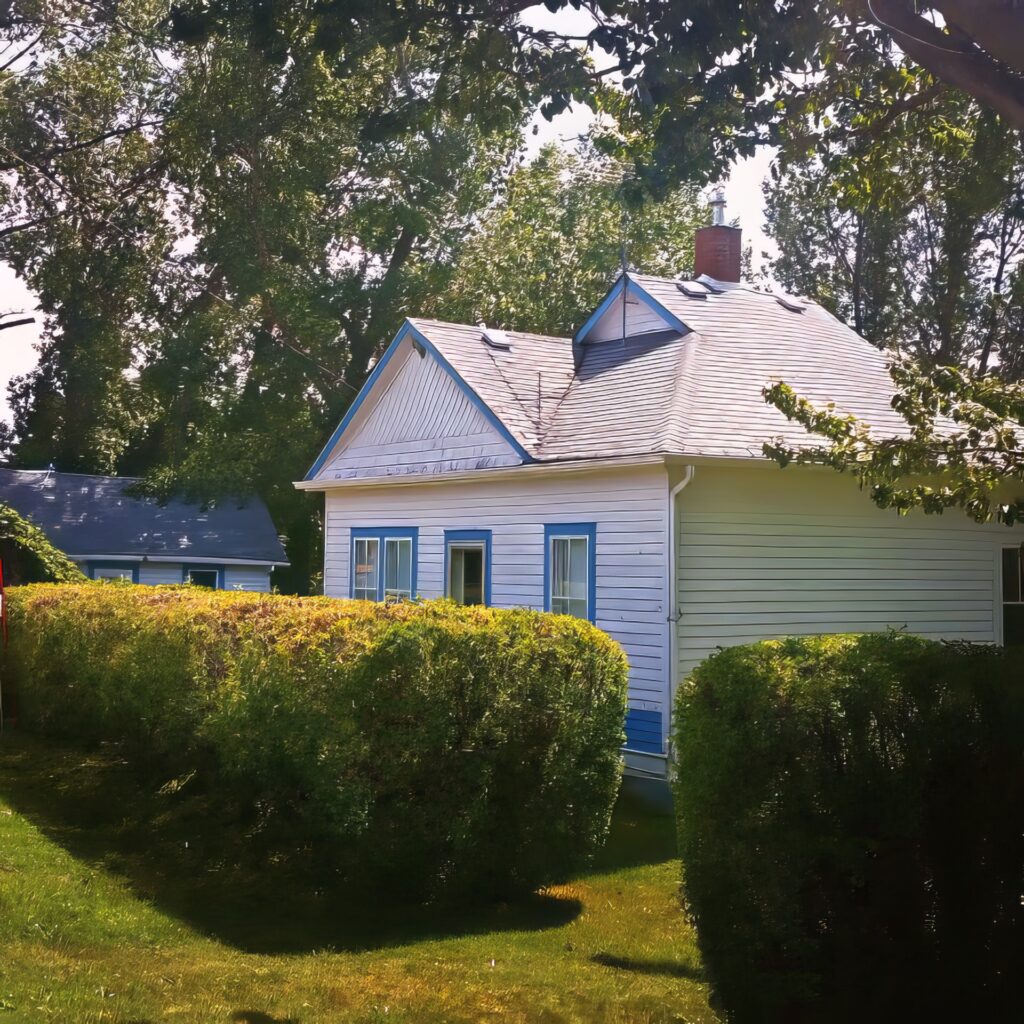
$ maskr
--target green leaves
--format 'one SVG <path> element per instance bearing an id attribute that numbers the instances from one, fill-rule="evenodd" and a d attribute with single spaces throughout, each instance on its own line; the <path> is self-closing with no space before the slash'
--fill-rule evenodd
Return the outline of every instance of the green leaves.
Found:
<path id="1" fill-rule="evenodd" d="M 897 390 L 891 404 L 908 424 L 905 435 L 877 438 L 868 424 L 830 408 L 818 409 L 782 382 L 764 389 L 765 401 L 828 443 L 794 447 L 777 441 L 764 444 L 764 454 L 784 467 L 791 463 L 824 464 L 855 476 L 881 508 L 894 508 L 903 515 L 916 508 L 933 515 L 955 507 L 977 522 L 994 520 L 1011 526 L 1024 519 L 1024 384 L 1009 384 L 950 366 L 924 372 L 908 360 L 896 360 L 890 370 Z"/>

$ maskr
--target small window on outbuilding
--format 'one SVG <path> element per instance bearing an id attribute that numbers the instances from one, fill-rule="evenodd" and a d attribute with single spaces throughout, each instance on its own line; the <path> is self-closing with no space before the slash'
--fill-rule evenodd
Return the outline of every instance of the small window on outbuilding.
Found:
<path id="1" fill-rule="evenodd" d="M 219 571 L 215 568 L 206 568 L 197 567 L 186 569 L 186 581 L 192 585 L 210 589 L 219 589 Z"/>
<path id="2" fill-rule="evenodd" d="M 1024 646 L 1024 554 L 1022 547 L 1005 547 L 1002 552 L 1002 577 L 1003 645 L 1008 646 Z"/>

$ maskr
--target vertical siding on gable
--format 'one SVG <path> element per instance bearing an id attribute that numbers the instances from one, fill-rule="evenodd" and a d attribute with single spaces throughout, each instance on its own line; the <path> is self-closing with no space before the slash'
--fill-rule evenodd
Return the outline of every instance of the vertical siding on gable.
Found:
<path id="1" fill-rule="evenodd" d="M 346 479 L 376 476 L 421 474 L 519 464 L 521 460 L 449 374 L 430 354 L 419 356 L 406 341 L 407 351 L 395 354 L 396 369 L 389 381 L 379 383 L 356 419 L 348 426 L 342 443 L 320 475 L 324 479 Z"/>
<path id="2" fill-rule="evenodd" d="M 626 337 L 663 331 L 672 327 L 643 301 L 631 295 L 626 302 Z M 607 311 L 602 315 L 587 336 L 587 340 L 597 342 L 614 340 L 622 337 L 623 326 L 621 298 L 615 300 Z"/>
<path id="3" fill-rule="evenodd" d="M 692 483 L 679 497 L 678 627 L 680 679 L 715 649 L 777 636 L 901 629 L 930 638 L 994 642 L 998 635 L 997 561 L 1001 545 L 1024 541 L 1024 530 L 973 523 L 955 509 L 941 516 L 905 516 L 877 508 L 852 480 L 830 472 L 796 468 L 726 469 L 698 466 Z"/>
<path id="4" fill-rule="evenodd" d="M 418 592 L 428 598 L 444 595 L 444 530 L 463 529 L 492 530 L 492 604 L 496 607 L 544 608 L 544 524 L 562 522 L 596 522 L 596 624 L 622 644 L 630 661 L 630 703 L 635 709 L 661 713 L 662 733 L 667 729 L 668 645 L 666 558 L 666 474 L 661 467 L 637 467 L 627 472 L 561 473 L 550 476 L 406 486 L 360 487 L 326 493 L 325 594 L 345 598 L 349 592 L 351 527 L 419 526 Z"/>

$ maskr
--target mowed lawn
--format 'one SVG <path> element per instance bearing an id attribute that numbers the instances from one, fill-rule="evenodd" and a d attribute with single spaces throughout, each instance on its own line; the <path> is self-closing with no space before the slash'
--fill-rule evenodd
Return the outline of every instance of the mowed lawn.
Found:
<path id="1" fill-rule="evenodd" d="M 0 1024 L 10 1021 L 129 1022 L 425 1022 L 714 1022 L 692 933 L 680 912 L 672 819 L 628 787 L 619 801 L 611 841 L 594 870 L 523 903 L 460 912 L 385 908 L 368 893 L 361 901 L 327 886 L 299 853 L 260 861 L 244 827 L 184 780 L 168 786 L 139 783 L 137 773 L 111 749 L 85 751 L 12 733 L 0 737 Z"/>

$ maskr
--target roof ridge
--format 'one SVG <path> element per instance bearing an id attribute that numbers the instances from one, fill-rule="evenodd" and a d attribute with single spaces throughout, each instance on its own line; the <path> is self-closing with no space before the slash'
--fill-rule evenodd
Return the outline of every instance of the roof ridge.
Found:
<path id="1" fill-rule="evenodd" d="M 412 324 L 426 324 L 444 327 L 464 328 L 468 330 L 478 331 L 482 329 L 480 324 L 470 324 L 454 321 L 450 321 L 424 317 L 406 317 Z M 521 331 L 503 328 L 493 328 L 513 337 L 531 338 L 563 342 L 570 345 L 573 339 L 564 336 L 547 334 L 529 331 Z"/>

